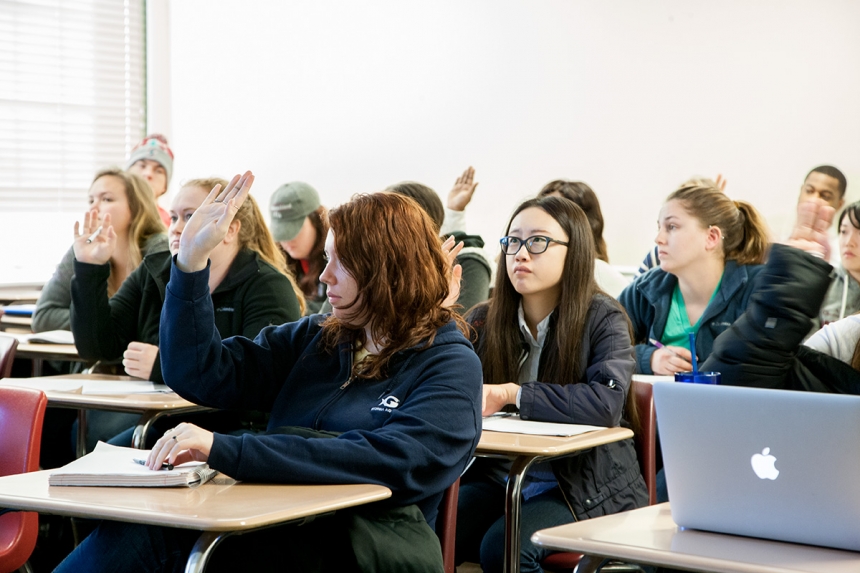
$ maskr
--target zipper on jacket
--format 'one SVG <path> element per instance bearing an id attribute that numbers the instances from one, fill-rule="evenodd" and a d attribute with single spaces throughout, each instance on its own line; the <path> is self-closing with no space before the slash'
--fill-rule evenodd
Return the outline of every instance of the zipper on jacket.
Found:
<path id="1" fill-rule="evenodd" d="M 574 510 L 561 484 L 556 476 L 559 489 L 560 492 L 572 515 L 575 521 L 580 521 Z"/>
<path id="2" fill-rule="evenodd" d="M 352 345 L 350 345 L 349 364 L 349 374 L 347 380 L 338 388 L 338 392 L 334 394 L 324 406 L 318 412 L 314 420 L 313 429 L 320 430 L 319 426 L 323 415 L 336 400 L 342 396 L 342 391 L 346 390 L 354 380 L 353 369 L 353 363 L 354 355 Z"/>

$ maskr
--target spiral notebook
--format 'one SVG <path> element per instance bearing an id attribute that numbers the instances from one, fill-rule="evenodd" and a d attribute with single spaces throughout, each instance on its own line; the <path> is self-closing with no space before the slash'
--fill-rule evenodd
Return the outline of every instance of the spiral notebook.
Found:
<path id="1" fill-rule="evenodd" d="M 150 451 L 110 445 L 99 441 L 94 451 L 54 471 L 49 474 L 49 486 L 137 487 L 196 487 L 212 479 L 218 472 L 202 462 L 189 462 L 170 470 L 152 470 L 134 460 L 145 460 Z"/>

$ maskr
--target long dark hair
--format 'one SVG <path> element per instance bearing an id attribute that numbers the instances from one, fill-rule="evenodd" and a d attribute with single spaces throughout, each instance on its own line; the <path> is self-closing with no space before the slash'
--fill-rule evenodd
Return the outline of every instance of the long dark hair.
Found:
<path id="1" fill-rule="evenodd" d="M 582 338 L 592 300 L 600 290 L 594 278 L 594 262 L 595 252 L 592 234 L 587 217 L 579 206 L 564 198 L 549 196 L 531 199 L 518 206 L 512 215 L 506 228 L 506 235 L 514 218 L 525 209 L 536 208 L 543 210 L 557 221 L 568 236 L 568 245 L 561 280 L 561 296 L 555 311 L 557 323 L 555 329 L 558 360 L 549 362 L 549 371 L 545 372 L 546 381 L 561 384 L 573 383 L 579 380 Z M 482 356 L 484 383 L 503 383 L 518 379 L 521 344 L 517 316 L 521 295 L 515 290 L 507 274 L 506 255 L 502 255 L 498 263 L 494 295 L 489 302 Z"/>
<path id="2" fill-rule="evenodd" d="M 609 262 L 607 246 L 603 237 L 604 221 L 598 198 L 593 190 L 586 183 L 577 181 L 554 180 L 544 186 L 537 197 L 545 197 L 557 193 L 561 196 L 574 202 L 583 210 L 587 218 L 593 235 L 596 257 L 605 262 Z"/>
<path id="3" fill-rule="evenodd" d="M 456 312 L 442 305 L 449 293 L 451 268 L 441 248 L 441 241 L 431 219 L 413 199 L 391 192 L 355 195 L 351 201 L 331 210 L 329 216 L 338 258 L 358 285 L 356 304 L 360 305 L 360 314 L 347 325 L 332 315 L 322 324 L 325 347 L 332 351 L 341 341 L 347 339 L 366 347 L 367 340 L 365 326 L 369 325 L 374 340 L 385 344 L 378 355 L 371 355 L 355 365 L 352 374 L 359 378 L 375 379 L 386 375 L 387 366 L 394 353 L 422 343 L 429 346 L 434 340 L 437 329 L 453 320 L 466 333 L 466 325 Z"/>

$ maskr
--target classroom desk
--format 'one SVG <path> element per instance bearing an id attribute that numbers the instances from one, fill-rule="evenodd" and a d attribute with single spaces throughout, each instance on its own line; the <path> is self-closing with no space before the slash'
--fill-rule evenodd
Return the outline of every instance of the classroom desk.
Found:
<path id="1" fill-rule="evenodd" d="M 579 573 L 594 573 L 604 558 L 704 572 L 736 573 L 855 573 L 860 570 L 860 553 L 841 550 L 700 531 L 680 529 L 672 520 L 669 502 L 639 509 L 538 531 L 531 537 L 534 544 L 556 550 L 582 552 L 585 556 L 575 571 Z"/>
<path id="2" fill-rule="evenodd" d="M 215 547 L 228 536 L 276 525 L 299 522 L 341 509 L 385 499 L 391 496 L 390 490 L 382 486 L 369 484 L 343 485 L 288 485 L 239 483 L 222 475 L 197 488 L 158 488 L 52 487 L 48 485 L 49 470 L 37 472 L 0 477 L 0 507 L 10 509 L 86 518 L 114 520 L 203 531 L 189 557 L 186 567 L 188 573 L 203 571 Z"/>
<path id="3" fill-rule="evenodd" d="M 14 287 L 10 288 L 0 287 L 0 304 L 19 303 L 36 303 L 41 295 L 41 289 L 34 286 L 32 287 Z"/>
<path id="4" fill-rule="evenodd" d="M 86 360 L 80 357 L 74 344 L 50 344 L 22 342 L 19 338 L 19 343 L 16 353 L 16 358 L 26 358 L 31 359 L 33 363 L 32 374 L 35 377 L 41 376 L 43 368 L 43 362 L 46 360 L 54 360 L 76 362 L 86 362 Z"/>
<path id="5" fill-rule="evenodd" d="M 529 468 L 536 462 L 546 461 L 565 456 L 601 445 L 634 437 L 632 432 L 628 428 L 610 428 L 570 437 L 543 436 L 484 431 L 476 451 L 476 456 L 509 458 L 513 461 L 506 488 L 506 524 L 505 571 L 509 573 L 518 573 L 520 566 L 520 547 L 519 538 L 522 482 Z"/>
<path id="6" fill-rule="evenodd" d="M 58 376 L 31 378 L 8 378 L 0 380 L 0 385 L 12 385 L 38 389 L 45 392 L 49 407 L 70 408 L 78 410 L 77 457 L 85 455 L 86 437 L 86 410 L 102 410 L 118 412 L 139 413 L 140 417 L 135 428 L 131 446 L 140 449 L 145 448 L 145 436 L 152 423 L 162 416 L 210 410 L 209 408 L 192 403 L 172 392 L 168 393 L 132 394 L 109 395 L 62 391 L 55 389 L 58 381 L 79 381 L 94 380 L 109 381 L 136 380 L 130 377 L 95 374 L 75 374 Z"/>
<path id="7" fill-rule="evenodd" d="M 19 316 L 6 314 L 2 314 L 0 317 L 0 331 L 6 331 L 13 332 L 17 334 L 26 334 L 31 333 L 32 317 L 28 316 Z"/>

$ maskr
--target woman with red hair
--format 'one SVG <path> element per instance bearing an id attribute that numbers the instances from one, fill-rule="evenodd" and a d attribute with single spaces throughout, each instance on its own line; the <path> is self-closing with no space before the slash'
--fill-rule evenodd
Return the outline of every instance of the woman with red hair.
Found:
<path id="1" fill-rule="evenodd" d="M 413 200 L 389 192 L 361 195 L 331 211 L 325 250 L 328 262 L 320 278 L 327 286 L 332 315 L 312 315 L 297 322 L 264 329 L 254 340 L 236 336 L 222 341 L 216 329 L 207 285 L 209 253 L 220 241 L 252 184 L 251 172 L 236 178 L 222 191 L 217 186 L 185 226 L 167 290 L 161 328 L 164 381 L 185 398 L 214 408 L 238 407 L 272 412 L 267 434 L 234 436 L 212 433 L 191 424 L 180 424 L 158 440 L 147 461 L 150 468 L 204 459 L 211 467 L 242 481 L 315 484 L 378 483 L 393 490 L 387 507 L 413 513 L 422 543 L 385 544 L 386 555 L 414 563 L 427 547 L 432 565 L 442 569 L 441 552 L 432 529 L 442 494 L 463 472 L 477 445 L 481 426 L 481 363 L 464 334 L 466 325 L 447 305 L 452 275 L 450 255 L 444 251 L 430 219 Z M 275 528 L 229 540 L 214 555 L 213 565 L 230 569 L 268 569 L 275 559 L 297 571 L 361 568 L 361 559 L 351 551 L 347 512 L 298 528 Z M 58 571 L 174 571 L 183 566 L 197 535 L 183 530 L 104 522 L 59 566 Z"/>

